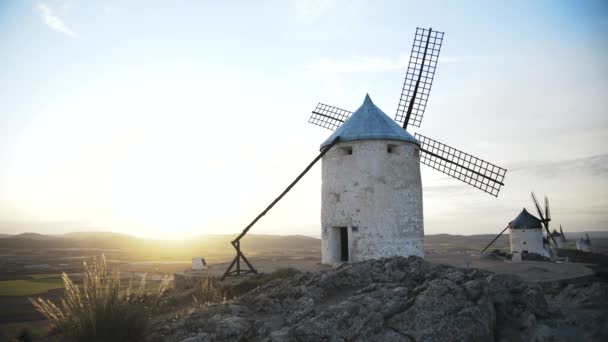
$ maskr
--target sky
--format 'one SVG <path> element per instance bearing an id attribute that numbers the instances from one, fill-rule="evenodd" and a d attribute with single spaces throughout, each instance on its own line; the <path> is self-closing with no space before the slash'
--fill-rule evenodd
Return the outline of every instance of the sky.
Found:
<path id="1" fill-rule="evenodd" d="M 368 94 L 391 118 L 395 112 L 416 27 L 429 27 L 446 33 L 436 76 L 421 128 L 410 129 L 508 169 L 504 188 L 496 198 L 422 165 L 425 233 L 473 234 L 498 232 L 525 207 L 533 211 L 530 192 L 549 197 L 554 227 L 561 223 L 566 231 L 608 230 L 608 5 L 605 1 L 202 1 L 0 1 L 0 183 L 0 235 L 27 232 L 58 234 L 73 231 L 115 231 L 143 237 L 176 239 L 205 234 L 238 233 L 285 188 L 316 155 L 331 131 L 306 123 L 318 101 L 354 111 Z M 320 236 L 320 164 L 316 167 L 271 211 L 253 228 L 252 233 Z"/>

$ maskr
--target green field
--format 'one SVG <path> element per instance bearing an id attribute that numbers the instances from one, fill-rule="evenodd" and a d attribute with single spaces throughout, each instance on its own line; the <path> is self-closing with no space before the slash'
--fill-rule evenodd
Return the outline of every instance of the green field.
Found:
<path id="1" fill-rule="evenodd" d="M 60 274 L 44 274 L 42 275 L 34 275 L 30 276 L 31 279 L 10 280 L 0 281 L 0 296 L 28 296 L 41 294 L 53 289 L 62 288 L 63 286 Z"/>

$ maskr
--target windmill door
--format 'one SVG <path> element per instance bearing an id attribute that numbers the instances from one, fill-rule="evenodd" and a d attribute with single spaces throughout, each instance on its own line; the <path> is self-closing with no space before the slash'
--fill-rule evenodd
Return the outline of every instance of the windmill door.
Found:
<path id="1" fill-rule="evenodd" d="M 347 227 L 340 227 L 340 253 L 341 257 L 340 260 L 344 262 L 345 261 L 349 261 L 348 239 L 348 231 Z"/>

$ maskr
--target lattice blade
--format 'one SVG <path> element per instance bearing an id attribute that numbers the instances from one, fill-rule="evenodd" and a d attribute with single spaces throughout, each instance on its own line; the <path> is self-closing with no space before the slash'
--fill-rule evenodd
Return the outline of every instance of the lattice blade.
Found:
<path id="1" fill-rule="evenodd" d="M 349 118 L 352 112 L 339 108 L 320 103 L 316 107 L 312 112 L 312 114 L 308 122 L 331 130 L 335 130 L 345 121 Z"/>
<path id="2" fill-rule="evenodd" d="M 405 129 L 409 124 L 419 128 L 425 111 L 436 69 L 444 34 L 445 33 L 423 28 L 417 28 L 403 87 L 396 114 L 395 121 L 402 124 Z"/>
<path id="3" fill-rule="evenodd" d="M 549 205 L 549 201 L 547 196 L 544 197 L 545 203 L 545 217 L 549 222 L 551 219 Z"/>
<path id="4" fill-rule="evenodd" d="M 546 222 L 543 212 L 537 199 L 534 192 L 531 192 L 531 196 L 540 218 L 544 225 Z"/>
<path id="5" fill-rule="evenodd" d="M 421 152 L 420 161 L 424 164 L 475 187 L 485 192 L 497 197 L 501 187 L 507 170 L 432 139 L 416 133 L 415 136 L 421 144 Z"/>

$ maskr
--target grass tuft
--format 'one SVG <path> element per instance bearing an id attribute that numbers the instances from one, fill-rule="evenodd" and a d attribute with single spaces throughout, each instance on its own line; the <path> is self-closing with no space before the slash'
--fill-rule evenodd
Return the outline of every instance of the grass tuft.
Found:
<path id="1" fill-rule="evenodd" d="M 144 276 L 141 281 L 139 286 L 136 290 L 130 285 L 125 294 L 120 292 L 120 278 L 116 272 L 110 273 L 107 267 L 105 256 L 101 256 L 100 260 L 94 259 L 91 265 L 84 264 L 84 277 L 82 290 L 64 273 L 62 277 L 65 294 L 58 304 L 39 298 L 30 300 L 37 310 L 49 320 L 53 332 L 61 334 L 64 339 L 75 341 L 89 341 L 93 342 L 102 341 L 143 341 L 148 330 L 152 313 L 157 309 L 168 284 L 168 278 L 164 279 L 159 286 L 158 290 L 151 294 L 146 292 Z"/>
<path id="2" fill-rule="evenodd" d="M 199 306 L 215 303 L 222 303 L 227 301 L 224 295 L 225 290 L 217 284 L 218 280 L 208 275 L 202 282 L 201 280 L 200 286 L 196 289 L 192 295 L 192 297 L 196 305 Z"/>

